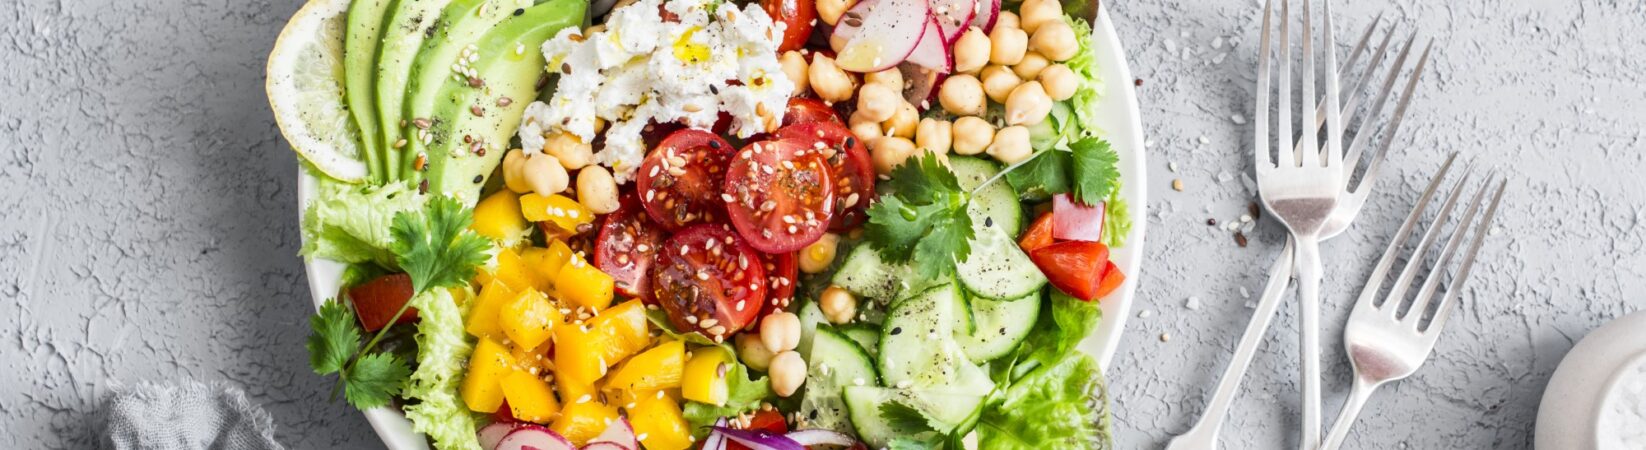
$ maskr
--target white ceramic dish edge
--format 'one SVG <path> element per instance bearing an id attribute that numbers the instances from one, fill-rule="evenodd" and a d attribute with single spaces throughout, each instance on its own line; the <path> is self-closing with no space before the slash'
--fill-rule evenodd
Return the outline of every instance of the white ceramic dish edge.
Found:
<path id="1" fill-rule="evenodd" d="M 1616 319 L 1592 331 L 1578 342 L 1562 359 L 1545 389 L 1538 409 L 1533 446 L 1539 449 L 1597 449 L 1599 444 L 1599 419 L 1621 379 L 1620 372 L 1646 360 L 1646 311 L 1639 311 Z"/>
<path id="2" fill-rule="evenodd" d="M 1080 345 L 1081 350 L 1097 357 L 1100 367 L 1107 373 L 1134 301 L 1136 285 L 1139 279 L 1146 224 L 1146 170 L 1142 128 L 1137 96 L 1131 86 L 1133 79 L 1116 31 L 1105 7 L 1100 6 L 1093 34 L 1101 75 L 1106 87 L 1098 114 L 1099 125 L 1107 132 L 1106 140 L 1121 155 L 1120 171 L 1123 182 L 1120 195 L 1128 204 L 1134 222 L 1125 247 L 1114 249 L 1111 258 L 1128 277 L 1119 290 L 1119 295 L 1103 300 L 1104 315 L 1097 330 Z M 402 412 L 395 408 L 383 407 L 363 412 L 366 418 L 389 450 L 425 450 L 429 448 L 426 438 L 412 430 L 412 425 Z M 305 268 L 313 304 L 317 308 L 339 290 L 344 264 L 316 258 L 307 262 Z M 300 205 L 307 205 L 318 188 L 316 179 L 307 173 L 300 173 L 298 196 Z"/>

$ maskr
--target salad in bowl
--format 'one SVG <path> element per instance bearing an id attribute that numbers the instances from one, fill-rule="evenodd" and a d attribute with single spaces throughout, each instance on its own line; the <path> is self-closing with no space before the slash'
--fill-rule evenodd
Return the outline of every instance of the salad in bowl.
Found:
<path id="1" fill-rule="evenodd" d="M 334 395 L 364 412 L 394 448 L 676 450 L 840 448 L 951 449 L 1108 448 L 1109 406 L 1099 362 L 1080 346 L 1103 322 L 1106 298 L 1126 295 L 1128 262 L 1111 257 L 1134 237 L 1123 191 L 1121 160 L 1143 157 L 1115 150 L 1099 120 L 1106 98 L 1092 28 L 1051 0 L 766 0 L 755 2 L 711 0 L 311 0 L 289 21 L 269 59 L 268 94 L 276 119 L 303 166 L 302 251 L 319 304 L 307 345 L 314 372 L 335 382 Z"/>

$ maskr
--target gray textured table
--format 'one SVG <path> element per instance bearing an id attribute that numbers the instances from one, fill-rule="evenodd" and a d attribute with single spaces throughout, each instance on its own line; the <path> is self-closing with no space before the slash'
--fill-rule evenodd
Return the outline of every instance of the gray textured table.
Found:
<path id="1" fill-rule="evenodd" d="M 299 2 L 10 0 L 0 6 L 0 351 L 0 448 L 84 448 L 98 429 L 97 399 L 114 385 L 184 376 L 235 382 L 272 411 L 282 440 L 295 449 L 380 447 L 360 416 L 341 403 L 326 403 L 329 382 L 308 373 L 303 345 L 310 306 L 298 257 L 294 160 L 273 125 L 263 94 L 263 61 L 277 31 Z M 1337 337 L 1348 300 L 1425 177 L 1450 150 L 1512 176 L 1501 224 L 1435 358 L 1419 374 L 1372 399 L 1350 448 L 1527 448 L 1543 384 L 1575 340 L 1606 320 L 1645 306 L 1646 253 L 1642 142 L 1646 96 L 1646 7 L 1634 1 L 1473 0 L 1438 2 L 1403 0 L 1339 4 L 1340 36 L 1352 35 L 1379 11 L 1437 39 L 1437 54 L 1391 168 L 1395 172 L 1349 237 L 1325 245 L 1334 288 L 1326 289 L 1328 413 L 1345 393 L 1348 371 Z M 1149 239 L 1139 305 L 1147 317 L 1134 317 L 1111 373 L 1120 448 L 1154 448 L 1198 415 L 1250 312 L 1241 290 L 1255 292 L 1282 238 L 1274 224 L 1261 223 L 1246 249 L 1204 222 L 1237 218 L 1254 195 L 1240 184 L 1249 133 L 1233 116 L 1248 116 L 1258 2 L 1230 1 L 1110 2 L 1138 77 L 1150 147 Z M 1296 329 L 1289 305 L 1260 355 L 1224 435 L 1229 448 L 1276 448 L 1296 440 Z M 1173 178 L 1183 179 L 1184 192 L 1169 189 Z"/>

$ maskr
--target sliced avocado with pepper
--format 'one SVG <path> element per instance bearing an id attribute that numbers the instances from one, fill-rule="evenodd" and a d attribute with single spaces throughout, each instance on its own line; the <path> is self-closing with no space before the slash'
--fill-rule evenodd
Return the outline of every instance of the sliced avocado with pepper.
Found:
<path id="1" fill-rule="evenodd" d="M 453 0 L 445 9 L 413 63 L 405 95 L 403 116 L 412 121 L 431 118 L 437 102 L 436 98 L 442 91 L 447 80 L 468 80 L 468 75 L 459 72 L 468 70 L 470 57 L 479 53 L 478 42 L 490 30 L 519 11 L 532 5 L 532 0 Z M 413 156 L 423 151 L 426 146 L 418 139 L 410 139 L 405 151 Z M 399 171 L 396 176 L 409 175 L 414 161 L 405 158 L 402 164 L 390 169 Z"/>
<path id="2" fill-rule="evenodd" d="M 345 98 L 352 116 L 360 131 L 362 153 L 366 160 L 369 177 L 373 182 L 394 181 L 397 168 L 385 168 L 384 155 L 375 103 L 375 70 L 378 50 L 387 13 L 392 10 L 399 0 L 354 0 L 349 7 L 346 24 L 344 53 L 345 89 Z"/>
<path id="3" fill-rule="evenodd" d="M 586 0 L 552 0 L 523 9 L 486 33 L 477 43 L 478 55 L 469 65 L 479 82 L 461 81 L 447 78 L 436 97 L 436 103 L 428 125 L 432 140 L 422 154 L 407 156 L 415 167 L 417 159 L 424 159 L 422 171 L 413 171 L 422 192 L 449 194 L 468 204 L 476 203 L 479 192 L 500 161 L 523 117 L 525 108 L 543 89 L 548 78 L 545 60 L 540 50 L 542 44 L 564 28 L 581 24 L 587 5 Z"/>
<path id="4" fill-rule="evenodd" d="M 403 115 L 408 82 L 414 61 L 422 48 L 425 40 L 435 32 L 443 10 L 452 0 L 397 0 L 383 25 L 376 64 L 376 106 L 384 150 L 386 171 L 394 171 L 405 157 L 404 144 L 398 144 L 403 139 L 409 141 L 417 138 L 416 128 Z"/>

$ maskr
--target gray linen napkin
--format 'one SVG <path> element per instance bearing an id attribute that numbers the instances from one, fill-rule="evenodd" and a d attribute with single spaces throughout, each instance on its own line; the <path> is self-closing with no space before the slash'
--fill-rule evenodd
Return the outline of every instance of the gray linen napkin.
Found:
<path id="1" fill-rule="evenodd" d="M 145 382 L 134 386 L 116 387 L 106 400 L 104 406 L 109 444 L 112 448 L 124 450 L 194 450 L 205 449 L 284 450 L 273 438 L 273 420 L 260 406 L 249 401 L 240 389 L 224 384 L 184 380 L 164 383 Z"/>

